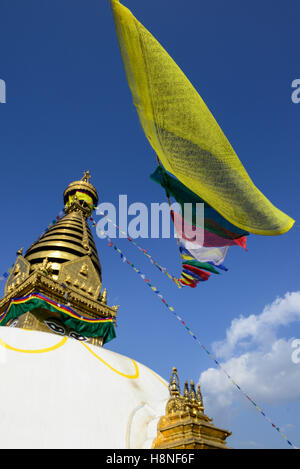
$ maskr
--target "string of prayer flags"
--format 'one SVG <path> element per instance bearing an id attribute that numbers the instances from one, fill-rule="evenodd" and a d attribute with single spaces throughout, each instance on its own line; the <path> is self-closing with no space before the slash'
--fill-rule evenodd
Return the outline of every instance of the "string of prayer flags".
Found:
<path id="1" fill-rule="evenodd" d="M 208 278 L 204 279 L 201 269 L 209 270 L 213 273 L 218 272 L 214 267 L 215 255 L 224 256 L 229 246 L 238 245 L 246 249 L 246 243 L 249 233 L 236 227 L 229 222 L 203 200 L 186 187 L 180 182 L 166 172 L 158 159 L 159 165 L 155 172 L 151 176 L 152 179 L 160 184 L 165 190 L 169 202 L 171 217 L 173 221 L 177 237 L 179 239 L 180 250 L 186 249 L 186 254 L 181 251 L 182 263 L 182 272 L 181 276 L 178 280 L 183 285 L 195 288 L 200 281 L 207 280 Z M 170 201 L 171 194 L 180 205 L 181 213 L 174 211 Z M 196 251 L 196 255 L 205 255 L 207 249 L 212 249 L 204 259 L 197 260 L 191 251 Z M 186 261 L 193 263 L 194 267 L 198 268 L 201 272 L 191 271 L 187 266 Z M 220 263 L 219 270 L 229 270 Z M 190 252 L 185 248 L 189 246 Z M 207 267 L 213 267 L 213 270 Z"/>
<path id="2" fill-rule="evenodd" d="M 142 279 L 151 289 L 162 302 L 165 306 L 175 317 L 184 328 L 189 335 L 194 339 L 197 344 L 201 346 L 201 347 L 217 366 L 227 377 L 235 388 L 247 398 L 247 399 L 256 409 L 272 426 L 286 441 L 291 448 L 298 449 L 286 436 L 277 425 L 275 425 L 272 421 L 260 407 L 256 403 L 236 382 L 227 372 L 224 368 L 214 357 L 206 347 L 202 343 L 187 325 L 184 319 L 176 313 L 174 307 L 169 304 L 164 297 L 161 292 L 157 287 L 153 286 L 150 279 L 125 257 L 123 253 L 103 231 L 102 233 L 106 238 L 109 247 L 112 247 L 115 251 L 119 253 L 121 260 L 132 268 Z"/>
<path id="3" fill-rule="evenodd" d="M 181 285 L 177 278 L 170 274 L 165 267 L 163 267 L 156 261 L 153 258 L 146 249 L 140 247 L 133 239 L 108 217 L 103 212 L 99 212 L 99 214 L 103 216 L 110 223 L 121 233 L 126 236 L 127 240 L 131 242 L 135 247 L 147 257 L 149 261 L 170 279 L 177 285 L 177 287 L 181 288 Z M 90 221 L 92 222 L 92 226 L 96 227 L 96 223 L 92 216 L 91 218 L 90 216 Z"/>

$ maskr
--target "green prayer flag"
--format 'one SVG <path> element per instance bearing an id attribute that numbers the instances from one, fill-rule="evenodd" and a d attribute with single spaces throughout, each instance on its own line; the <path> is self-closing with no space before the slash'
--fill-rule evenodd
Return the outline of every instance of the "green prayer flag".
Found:
<path id="1" fill-rule="evenodd" d="M 240 237 L 249 235 L 249 232 L 241 229 L 232 224 L 221 215 L 201 198 L 181 183 L 181 182 L 170 175 L 160 166 L 159 166 L 150 177 L 154 181 L 164 187 L 168 196 L 172 195 L 181 206 L 182 212 L 182 216 L 192 225 L 196 226 L 196 204 L 200 203 L 204 204 L 204 229 L 214 233 L 226 239 L 235 239 Z M 186 210 L 184 210 L 184 204 L 192 204 L 192 213 L 190 213 Z"/>

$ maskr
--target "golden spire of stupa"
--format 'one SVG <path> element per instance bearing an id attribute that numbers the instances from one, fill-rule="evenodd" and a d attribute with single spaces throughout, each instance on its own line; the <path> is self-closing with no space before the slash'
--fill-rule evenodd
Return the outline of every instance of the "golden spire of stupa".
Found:
<path id="1" fill-rule="evenodd" d="M 90 182 L 90 176 L 89 170 L 81 180 L 73 182 L 68 186 L 64 193 L 65 211 L 66 215 L 44 233 L 40 239 L 31 246 L 25 254 L 25 259 L 31 264 L 31 272 L 39 270 L 46 257 L 52 265 L 53 278 L 57 281 L 63 264 L 69 261 L 73 261 L 88 254 L 98 274 L 100 283 L 101 283 L 101 268 L 96 247 L 89 227 L 87 223 L 87 219 L 91 214 L 98 201 L 98 195 L 96 190 Z"/>
<path id="2" fill-rule="evenodd" d="M 65 215 L 47 230 L 27 251 L 23 258 L 23 250 L 18 251 L 18 258 L 6 283 L 5 296 L 0 302 L 0 316 L 12 299 L 35 293 L 40 293 L 59 305 L 64 304 L 73 308 L 79 317 L 94 318 L 116 318 L 118 308 L 107 306 L 106 301 L 106 293 L 101 296 L 102 280 L 100 263 L 94 240 L 87 222 L 98 202 L 98 194 L 95 188 L 90 182 L 91 176 L 87 170 L 81 180 L 70 183 L 64 193 Z M 17 327 L 21 327 L 45 330 L 45 322 L 32 311 L 19 320 Z M 101 336 L 97 339 L 93 331 L 93 343 L 101 344 Z"/>

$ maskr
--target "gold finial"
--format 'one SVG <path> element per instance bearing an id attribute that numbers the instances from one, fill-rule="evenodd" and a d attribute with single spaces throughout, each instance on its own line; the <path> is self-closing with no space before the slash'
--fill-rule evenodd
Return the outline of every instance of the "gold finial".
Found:
<path id="1" fill-rule="evenodd" d="M 169 389 L 170 397 L 167 403 L 166 408 L 166 415 L 174 414 L 175 413 L 182 410 L 183 408 L 183 399 L 180 392 L 179 379 L 177 371 L 178 370 L 174 367 L 173 367 L 170 379 L 169 385 Z"/>
<path id="2" fill-rule="evenodd" d="M 85 172 L 83 178 L 80 180 L 84 182 L 90 183 L 91 175 L 89 170 Z"/>
<path id="3" fill-rule="evenodd" d="M 23 249 L 23 247 L 17 251 L 17 255 L 20 256 L 24 255 L 23 254 L 24 247 Z"/>
<path id="4" fill-rule="evenodd" d="M 101 303 L 102 302 L 106 304 L 107 302 L 107 289 L 105 288 L 102 295 L 101 299 Z"/>
<path id="5" fill-rule="evenodd" d="M 183 395 L 186 400 L 190 399 L 189 398 L 189 392 L 188 381 L 185 381 L 184 388 L 184 390 Z"/>
<path id="6" fill-rule="evenodd" d="M 193 380 L 191 380 L 190 383 L 190 400 L 193 402 L 197 401 L 196 400 L 196 394 L 195 385 Z"/>
<path id="7" fill-rule="evenodd" d="M 189 410 L 190 406 L 189 392 L 188 381 L 185 381 L 183 394 L 184 404 L 184 410 L 187 411 Z"/>
<path id="8" fill-rule="evenodd" d="M 173 367 L 172 372 L 170 379 L 169 387 L 170 395 L 172 396 L 180 394 L 180 389 L 178 373 L 176 367 Z"/>
<path id="9" fill-rule="evenodd" d="M 202 406 L 203 404 L 203 398 L 200 385 L 199 383 L 197 386 L 196 397 L 196 399 L 199 404 L 201 403 Z"/>
<path id="10" fill-rule="evenodd" d="M 67 215 L 73 212 L 81 212 L 84 216 L 85 219 L 89 217 L 98 203 L 98 194 L 94 186 L 90 182 L 91 178 L 91 174 L 89 170 L 85 171 L 83 176 L 80 180 L 71 182 L 64 192 L 64 197 L 65 211 Z"/>

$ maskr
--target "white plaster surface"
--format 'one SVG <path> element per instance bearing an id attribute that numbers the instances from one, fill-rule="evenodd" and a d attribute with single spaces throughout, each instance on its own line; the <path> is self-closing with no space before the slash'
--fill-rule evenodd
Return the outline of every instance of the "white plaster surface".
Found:
<path id="1" fill-rule="evenodd" d="M 70 338 L 62 344 L 64 337 L 37 331 L 27 331 L 15 328 L 0 327 L 0 448 L 106 448 L 110 449 L 135 448 L 150 448 L 156 435 L 156 425 L 160 416 L 164 415 L 168 394 L 167 383 L 149 368 L 137 362 L 135 367 L 134 362 L 128 357 L 88 344 L 89 350 L 80 342 Z"/>

